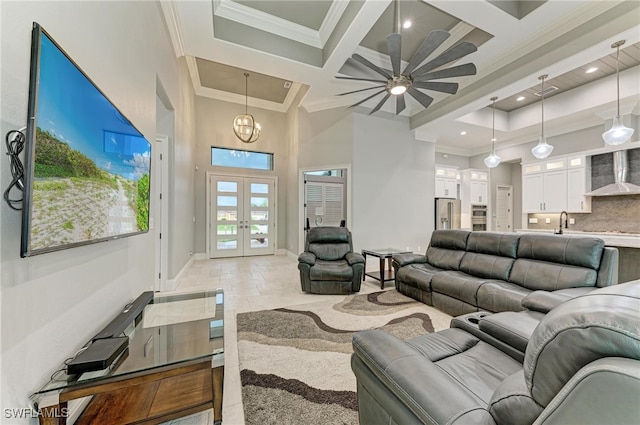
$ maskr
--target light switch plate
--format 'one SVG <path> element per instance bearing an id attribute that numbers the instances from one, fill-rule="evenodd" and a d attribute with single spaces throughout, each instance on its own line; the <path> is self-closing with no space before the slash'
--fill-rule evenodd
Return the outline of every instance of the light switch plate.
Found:
<path id="1" fill-rule="evenodd" d="M 538 223 L 538 219 L 536 218 L 529 218 L 529 224 L 536 224 Z"/>
<path id="2" fill-rule="evenodd" d="M 551 223 L 551 219 L 549 218 L 545 218 L 545 222 L 546 224 L 550 224 Z"/>
<path id="3" fill-rule="evenodd" d="M 574 218 L 570 218 L 569 220 L 569 224 L 575 224 L 575 220 Z"/>

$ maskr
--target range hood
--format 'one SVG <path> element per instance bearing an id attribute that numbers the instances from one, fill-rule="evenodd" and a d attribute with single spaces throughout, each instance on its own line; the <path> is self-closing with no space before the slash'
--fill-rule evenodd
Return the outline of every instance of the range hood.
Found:
<path id="1" fill-rule="evenodd" d="M 628 182 L 628 158 L 626 150 L 622 150 L 613 152 L 614 164 L 614 170 L 615 183 L 604 186 L 585 194 L 585 196 L 609 196 L 632 195 L 640 195 L 640 186 Z"/>

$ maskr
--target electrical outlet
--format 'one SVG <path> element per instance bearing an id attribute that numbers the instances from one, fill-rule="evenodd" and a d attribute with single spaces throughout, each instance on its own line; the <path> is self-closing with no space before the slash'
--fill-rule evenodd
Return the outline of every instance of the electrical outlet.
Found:
<path id="1" fill-rule="evenodd" d="M 529 218 L 529 224 L 536 224 L 538 223 L 538 219 L 536 218 Z"/>
<path id="2" fill-rule="evenodd" d="M 550 224 L 551 223 L 551 219 L 549 218 L 545 218 L 545 222 L 546 224 Z"/>
<path id="3" fill-rule="evenodd" d="M 573 224 L 571 225 L 575 224 L 575 220 L 574 218 L 570 218 L 569 220 L 569 224 Z"/>

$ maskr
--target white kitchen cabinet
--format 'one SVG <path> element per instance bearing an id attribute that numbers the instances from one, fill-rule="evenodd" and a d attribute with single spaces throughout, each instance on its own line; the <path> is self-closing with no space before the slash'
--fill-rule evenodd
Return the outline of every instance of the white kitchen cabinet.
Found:
<path id="1" fill-rule="evenodd" d="M 461 196 L 463 203 L 463 210 L 466 205 L 487 205 L 488 197 L 488 173 L 484 171 L 469 169 L 462 171 Z"/>
<path id="2" fill-rule="evenodd" d="M 444 198 L 458 198 L 458 169 L 451 167 L 436 166 L 435 185 L 435 197 Z"/>
<path id="3" fill-rule="evenodd" d="M 523 167 L 523 193 L 522 197 L 523 201 L 523 213 L 553 213 L 567 210 L 568 195 L 567 178 L 566 159 L 562 158 L 540 163 L 528 164 Z"/>
<path id="4" fill-rule="evenodd" d="M 591 172 L 589 158 L 582 156 L 570 157 L 568 161 L 567 182 L 567 211 L 571 213 L 587 213 L 591 212 L 591 197 L 583 195 L 591 191 Z"/>
<path id="5" fill-rule="evenodd" d="M 487 182 L 476 181 L 472 181 L 470 184 L 470 204 L 487 205 L 487 197 L 488 187 Z"/>

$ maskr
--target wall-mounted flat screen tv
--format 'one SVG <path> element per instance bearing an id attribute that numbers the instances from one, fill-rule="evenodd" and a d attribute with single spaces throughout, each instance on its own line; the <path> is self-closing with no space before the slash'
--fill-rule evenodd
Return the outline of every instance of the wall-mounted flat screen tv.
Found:
<path id="1" fill-rule="evenodd" d="M 32 36 L 30 81 L 25 150 L 25 191 L 22 219 L 21 257 L 24 257 L 147 232 L 149 223 L 151 145 L 145 138 L 39 24 L 34 22 Z"/>

